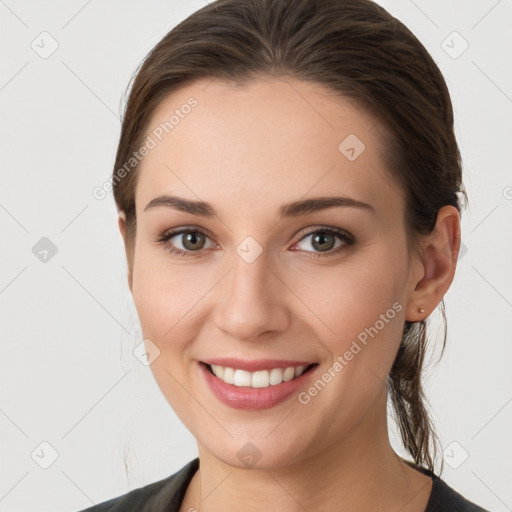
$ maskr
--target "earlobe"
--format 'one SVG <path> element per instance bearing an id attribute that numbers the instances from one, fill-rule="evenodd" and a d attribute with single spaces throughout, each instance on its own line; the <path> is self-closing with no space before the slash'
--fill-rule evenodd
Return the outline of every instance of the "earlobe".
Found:
<path id="1" fill-rule="evenodd" d="M 460 218 L 458 210 L 454 206 L 446 205 L 439 210 L 435 227 L 431 234 L 426 238 L 422 251 L 421 265 L 422 269 L 422 276 L 417 282 L 413 283 L 414 289 L 410 292 L 407 307 L 406 320 L 413 322 L 424 320 L 437 306 L 441 301 L 451 285 L 455 273 L 460 245 Z M 423 309 L 423 313 L 418 312 Z"/>

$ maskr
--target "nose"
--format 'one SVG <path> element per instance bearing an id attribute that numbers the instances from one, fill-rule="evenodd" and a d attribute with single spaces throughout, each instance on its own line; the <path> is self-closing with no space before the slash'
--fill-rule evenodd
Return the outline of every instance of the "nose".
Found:
<path id="1" fill-rule="evenodd" d="M 260 341 L 263 334 L 271 333 L 276 334 L 286 330 L 290 324 L 290 312 L 287 302 L 290 293 L 275 271 L 268 266 L 268 262 L 264 252 L 252 263 L 247 262 L 236 254 L 234 256 L 233 267 L 226 277 L 223 286 L 219 287 L 214 314 L 214 322 L 217 327 L 235 339 L 245 341 Z"/>

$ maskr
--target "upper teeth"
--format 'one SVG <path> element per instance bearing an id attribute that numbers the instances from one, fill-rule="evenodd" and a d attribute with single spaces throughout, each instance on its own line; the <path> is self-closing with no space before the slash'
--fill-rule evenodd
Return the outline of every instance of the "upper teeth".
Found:
<path id="1" fill-rule="evenodd" d="M 284 369 L 276 368 L 269 370 L 262 370 L 253 372 L 216 365 L 210 365 L 215 376 L 227 383 L 237 386 L 246 386 L 256 388 L 264 388 L 273 385 L 277 385 L 283 382 L 287 382 L 300 375 L 304 372 L 305 366 L 289 367 Z"/>

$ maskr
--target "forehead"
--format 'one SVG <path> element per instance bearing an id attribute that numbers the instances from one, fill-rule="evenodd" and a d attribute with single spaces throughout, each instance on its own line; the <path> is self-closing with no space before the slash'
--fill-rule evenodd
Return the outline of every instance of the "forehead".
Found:
<path id="1" fill-rule="evenodd" d="M 136 194 L 136 201 L 145 205 L 158 194 L 171 193 L 193 199 L 204 199 L 217 205 L 228 204 L 235 205 L 238 198 L 241 205 L 264 208 L 273 203 L 278 207 L 282 203 L 308 196 L 328 195 L 334 191 L 373 204 L 377 210 L 400 209 L 400 197 L 381 158 L 382 139 L 373 117 L 348 100 L 319 85 L 287 78 L 283 79 L 259 79 L 240 86 L 214 80 L 197 81 L 166 97 L 154 112 L 146 132 L 154 146 L 142 160 Z"/>

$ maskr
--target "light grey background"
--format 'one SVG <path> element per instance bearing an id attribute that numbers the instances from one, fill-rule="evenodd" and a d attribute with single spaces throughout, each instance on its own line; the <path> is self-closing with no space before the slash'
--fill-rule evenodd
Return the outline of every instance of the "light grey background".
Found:
<path id="1" fill-rule="evenodd" d="M 48 2 L 0 0 L 1 31 L 0 126 L 1 161 L 0 218 L 2 232 L 0 278 L 1 371 L 0 436 L 2 440 L 0 496 L 0 512 L 78 510 L 170 475 L 197 455 L 195 442 L 165 401 L 150 372 L 131 352 L 143 340 L 126 281 L 126 266 L 112 195 L 98 201 L 91 191 L 110 177 L 119 135 L 122 100 L 129 78 L 147 52 L 176 24 L 205 4 L 204 0 L 134 2 L 81 0 Z M 428 369 L 426 387 L 445 454 L 446 468 L 442 477 L 461 494 L 493 511 L 512 510 L 512 371 L 512 276 L 512 177 L 510 154 L 512 135 L 512 2 L 508 0 L 380 0 L 381 4 L 408 26 L 425 45 L 442 70 L 451 91 L 470 207 L 462 215 L 463 249 L 454 281 L 445 298 L 449 327 L 446 353 L 439 364 Z M 433 333 L 441 324 L 436 313 L 430 323 Z M 58 251 L 54 254 L 42 238 L 47 237 Z"/>

